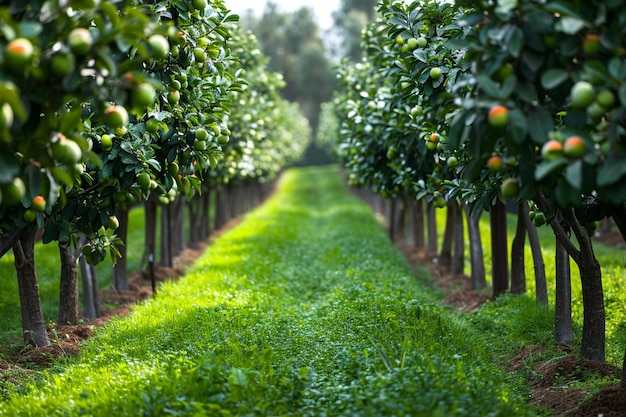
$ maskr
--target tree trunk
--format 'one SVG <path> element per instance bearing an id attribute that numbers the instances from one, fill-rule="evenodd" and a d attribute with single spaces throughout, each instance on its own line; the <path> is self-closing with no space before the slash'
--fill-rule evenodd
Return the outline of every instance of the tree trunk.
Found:
<path id="1" fill-rule="evenodd" d="M 454 224 L 455 222 L 453 204 L 457 204 L 453 201 L 449 201 L 447 205 L 446 216 L 446 222 L 443 240 L 439 258 L 438 264 L 442 266 L 450 266 L 452 259 L 452 245 L 454 238 Z"/>
<path id="2" fill-rule="evenodd" d="M 600 265 L 594 254 L 591 237 L 575 216 L 572 209 L 572 221 L 571 226 L 580 247 L 580 260 L 578 264 L 580 272 L 584 310 L 583 317 L 583 332 L 580 349 L 580 354 L 583 358 L 605 362 L 605 347 L 606 331 L 605 314 L 601 270 Z"/>
<path id="3" fill-rule="evenodd" d="M 417 200 L 413 197 L 408 197 L 408 205 L 410 212 L 412 241 L 413 246 L 418 249 L 423 249 L 425 246 L 424 212 L 424 206 L 422 200 Z"/>
<path id="4" fill-rule="evenodd" d="M 215 217 L 215 229 L 219 229 L 225 225 L 228 221 L 227 216 L 227 195 L 225 187 L 222 183 L 216 188 Z"/>
<path id="5" fill-rule="evenodd" d="M 189 218 L 189 243 L 192 248 L 196 248 L 198 244 L 202 239 L 201 219 L 202 201 L 201 197 L 196 195 L 187 203 Z"/>
<path id="6" fill-rule="evenodd" d="M 436 219 L 436 209 L 432 203 L 427 203 L 427 218 L 428 240 L 427 251 L 429 255 L 433 255 L 437 254 L 438 246 L 437 222 Z"/>
<path id="7" fill-rule="evenodd" d="M 542 305 L 548 305 L 548 295 L 545 268 L 541 247 L 536 227 L 535 227 L 529 217 L 529 209 L 527 201 L 521 203 L 524 214 L 523 217 L 525 224 L 532 255 L 534 268 L 536 298 L 537 302 Z"/>
<path id="8" fill-rule="evenodd" d="M 516 225 L 516 232 L 511 247 L 511 293 L 516 294 L 524 294 L 526 291 L 526 279 L 524 266 L 525 262 L 525 256 L 524 252 L 525 248 L 526 230 L 524 219 L 525 214 L 522 205 L 526 203 L 524 202 L 518 204 L 518 215 Z"/>
<path id="9" fill-rule="evenodd" d="M 13 248 L 20 238 L 25 231 L 23 228 L 19 228 L 6 232 L 0 234 L 0 258 L 2 258 L 7 252 Z"/>
<path id="10" fill-rule="evenodd" d="M 201 197 L 202 203 L 200 217 L 201 217 L 200 224 L 201 235 L 203 241 L 207 239 L 211 232 L 210 214 L 211 198 L 211 194 L 212 194 L 210 189 L 206 189 Z"/>
<path id="11" fill-rule="evenodd" d="M 571 297 L 571 276 L 569 255 L 560 241 L 556 238 L 555 268 L 556 272 L 555 282 L 556 290 L 555 309 L 554 338 L 559 342 L 567 344 L 571 343 L 574 337 L 572 320 Z"/>
<path id="12" fill-rule="evenodd" d="M 78 279 L 78 259 L 69 247 L 63 247 L 59 246 L 61 266 L 60 286 L 59 299 L 59 312 L 57 322 L 62 325 L 69 324 L 73 325 L 78 324 L 79 318 L 79 302 Z M 77 252 L 80 254 L 80 250 Z"/>
<path id="13" fill-rule="evenodd" d="M 490 215 L 491 231 L 492 267 L 492 285 L 494 298 L 501 294 L 505 293 L 509 287 L 508 265 L 507 246 L 508 248 L 507 235 L 506 210 L 505 204 L 498 200 L 495 205 L 491 207 Z"/>
<path id="14" fill-rule="evenodd" d="M 23 335 L 25 343 L 36 346 L 46 346 L 50 344 L 47 334 L 46 323 L 43 316 L 34 259 L 34 246 L 38 230 L 35 226 L 25 229 L 19 240 L 15 244 L 13 248 L 18 282 L 21 310 Z"/>
<path id="15" fill-rule="evenodd" d="M 390 198 L 389 201 L 387 213 L 388 233 L 389 239 L 393 242 L 396 237 L 396 229 L 397 223 L 396 219 L 397 213 L 397 200 L 394 198 Z"/>
<path id="16" fill-rule="evenodd" d="M 450 207 L 453 207 L 454 228 L 453 235 L 453 255 L 451 261 L 451 275 L 455 276 L 464 274 L 464 243 L 465 245 L 464 236 L 463 214 L 459 202 L 455 200 Z"/>
<path id="17" fill-rule="evenodd" d="M 127 257 L 127 247 L 125 243 L 124 245 L 119 245 L 120 257 L 113 266 L 112 282 L 115 289 L 119 291 L 124 290 L 128 290 Z M 119 226 L 115 233 L 123 242 L 127 242 L 129 217 L 129 213 L 127 209 L 121 209 L 117 214 L 119 222 Z"/>
<path id="18" fill-rule="evenodd" d="M 471 283 L 472 289 L 479 290 L 486 287 L 486 277 L 484 261 L 484 256 L 479 226 L 479 222 L 482 212 L 478 212 L 472 215 L 469 206 L 464 205 L 468 226 L 468 233 L 470 244 L 471 279 Z"/>
<path id="19" fill-rule="evenodd" d="M 186 199 L 180 195 L 170 205 L 173 210 L 169 212 L 170 218 L 172 245 L 172 257 L 175 258 L 186 248 L 185 231 L 185 213 Z"/>
<path id="20" fill-rule="evenodd" d="M 86 319 L 94 319 L 101 316 L 101 306 L 99 289 L 98 285 L 96 268 L 92 265 L 88 264 L 84 256 L 81 256 L 79 260 L 83 286 L 83 298 L 84 310 L 83 314 Z"/>
<path id="21" fill-rule="evenodd" d="M 148 266 L 151 259 L 154 260 L 156 246 L 157 216 L 158 205 L 155 200 L 149 199 L 144 203 L 145 232 L 144 245 L 145 243 L 144 253 L 142 257 L 141 267 L 144 272 L 148 270 Z"/>
<path id="22" fill-rule="evenodd" d="M 160 248 L 161 246 L 160 255 L 160 263 L 162 266 L 169 267 L 173 266 L 172 241 L 173 237 L 170 211 L 172 210 L 171 203 L 162 206 L 161 213 L 161 231 Z"/>
<path id="23" fill-rule="evenodd" d="M 395 229 L 397 239 L 404 238 L 405 234 L 406 226 L 406 205 L 404 204 L 404 200 L 398 197 L 394 197 L 396 213 L 395 214 L 395 220 L 396 222 Z"/>

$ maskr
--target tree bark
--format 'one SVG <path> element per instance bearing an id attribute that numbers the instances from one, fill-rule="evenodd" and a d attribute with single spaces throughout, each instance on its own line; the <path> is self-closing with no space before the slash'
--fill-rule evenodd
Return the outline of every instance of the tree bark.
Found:
<path id="1" fill-rule="evenodd" d="M 19 228 L 0 234 L 0 258 L 2 258 L 8 251 L 12 249 L 19 240 L 23 233 L 24 233 L 25 229 Z"/>
<path id="2" fill-rule="evenodd" d="M 533 259 L 535 282 L 536 299 L 539 304 L 548 306 L 548 297 L 547 284 L 544 259 L 541 251 L 541 247 L 536 227 L 535 227 L 529 217 L 529 208 L 527 202 L 523 201 L 521 204 L 524 213 L 523 216 Z"/>
<path id="3" fill-rule="evenodd" d="M 160 263 L 162 266 L 169 267 L 173 266 L 173 258 L 171 241 L 173 237 L 172 236 L 172 232 L 171 217 L 168 213 L 172 210 L 171 207 L 171 203 L 162 206 L 161 213 L 161 231 L 160 248 L 161 246 L 160 255 Z"/>
<path id="4" fill-rule="evenodd" d="M 154 260 L 156 247 L 157 212 L 158 206 L 155 200 L 149 199 L 144 204 L 145 234 L 144 242 L 145 246 L 144 253 L 142 257 L 141 267 L 144 272 L 148 270 L 150 259 Z"/>
<path id="5" fill-rule="evenodd" d="M 492 267 L 492 286 L 494 298 L 508 290 L 509 286 L 508 261 L 507 250 L 508 245 L 507 238 L 506 208 L 505 204 L 498 200 L 495 205 L 491 207 L 490 215 L 491 231 Z"/>
<path id="6" fill-rule="evenodd" d="M 408 206 L 410 211 L 412 242 L 413 246 L 418 249 L 423 249 L 425 246 L 424 212 L 424 206 L 422 200 L 417 200 L 413 197 L 408 197 Z"/>
<path id="7" fill-rule="evenodd" d="M 522 205 L 526 203 L 524 202 L 518 204 L 518 215 L 516 225 L 516 232 L 511 247 L 511 293 L 516 294 L 524 294 L 526 291 L 526 279 L 524 266 L 525 262 L 525 253 L 524 255 L 526 236 L 526 229 L 524 219 L 525 214 Z"/>
<path id="8" fill-rule="evenodd" d="M 113 266 L 112 282 L 115 289 L 119 291 L 124 290 L 128 290 L 127 257 L 127 247 L 125 243 L 124 245 L 119 245 L 120 257 Z M 127 242 L 129 217 L 129 213 L 127 209 L 120 209 L 117 215 L 119 222 L 119 226 L 115 233 L 123 242 Z"/>
<path id="9" fill-rule="evenodd" d="M 61 266 L 59 301 L 59 312 L 57 322 L 62 325 L 69 324 L 73 325 L 78 324 L 79 318 L 79 302 L 78 279 L 78 257 L 73 253 L 71 248 L 59 246 Z"/>
<path id="10" fill-rule="evenodd" d="M 451 275 L 455 276 L 464 274 L 464 247 L 465 243 L 464 238 L 463 214 L 459 202 L 455 200 L 450 207 L 453 207 L 454 230 L 453 231 L 453 255 L 451 261 Z"/>
<path id="11" fill-rule="evenodd" d="M 438 248 L 438 239 L 437 228 L 436 213 L 436 209 L 432 203 L 427 203 L 427 224 L 428 234 L 427 251 L 429 255 L 433 255 L 437 254 Z"/>
<path id="12" fill-rule="evenodd" d="M 101 303 L 96 270 L 93 265 L 88 264 L 84 256 L 81 256 L 79 260 L 83 286 L 83 300 L 84 310 L 83 314 L 86 319 L 94 319 L 101 316 Z"/>
<path id="13" fill-rule="evenodd" d="M 571 297 L 571 275 L 569 255 L 557 238 L 556 243 L 555 263 L 556 275 L 555 279 L 556 283 L 555 315 L 554 332 L 554 338 L 558 341 L 567 344 L 571 343 L 574 337 L 572 320 Z"/>
<path id="14" fill-rule="evenodd" d="M 25 229 L 19 240 L 15 244 L 13 248 L 18 282 L 21 310 L 23 335 L 25 344 L 37 346 L 46 346 L 50 344 L 47 334 L 46 323 L 43 316 L 34 259 L 34 250 L 35 242 L 38 230 L 35 226 Z"/>
<path id="15" fill-rule="evenodd" d="M 571 226 L 580 247 L 580 262 L 578 263 L 582 287 L 582 295 L 584 308 L 583 317 L 583 332 L 580 349 L 580 354 L 583 358 L 605 362 L 605 350 L 606 330 L 604 301 L 601 270 L 600 265 L 594 253 L 591 238 L 585 228 L 578 220 L 572 209 L 572 219 Z"/>
<path id="16" fill-rule="evenodd" d="M 387 214 L 388 232 L 389 239 L 393 242 L 396 237 L 396 229 L 397 223 L 396 219 L 397 213 L 397 201 L 394 197 L 389 199 Z"/>
<path id="17" fill-rule="evenodd" d="M 486 277 L 484 261 L 484 256 L 479 226 L 479 222 L 482 212 L 471 214 L 471 211 L 468 205 L 464 205 L 468 226 L 468 233 L 470 244 L 471 281 L 472 289 L 479 290 L 486 287 Z"/>
<path id="18" fill-rule="evenodd" d="M 201 197 L 202 201 L 201 212 L 200 217 L 201 215 L 200 228 L 201 232 L 202 240 L 206 240 L 209 236 L 211 232 L 210 213 L 211 215 L 211 189 L 207 188 Z"/>

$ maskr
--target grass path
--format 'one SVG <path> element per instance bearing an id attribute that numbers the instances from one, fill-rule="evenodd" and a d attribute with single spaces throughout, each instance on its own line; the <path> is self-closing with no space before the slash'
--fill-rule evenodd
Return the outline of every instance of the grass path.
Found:
<path id="1" fill-rule="evenodd" d="M 138 306 L 130 316 L 112 321 L 84 346 L 82 357 L 56 367 L 34 385 L 0 404 L 0 415 L 30 416 L 51 415 L 132 415 L 151 416 L 174 415 L 213 416 L 247 415 L 346 416 L 531 416 L 522 399 L 525 394 L 519 383 L 496 366 L 488 335 L 479 334 L 473 326 L 439 306 L 438 297 L 416 279 L 401 254 L 392 245 L 366 205 L 347 194 L 333 168 L 289 170 L 281 180 L 277 193 L 258 209 L 246 216 L 240 225 L 223 235 L 197 262 L 180 281 L 163 284 L 157 299 Z"/>

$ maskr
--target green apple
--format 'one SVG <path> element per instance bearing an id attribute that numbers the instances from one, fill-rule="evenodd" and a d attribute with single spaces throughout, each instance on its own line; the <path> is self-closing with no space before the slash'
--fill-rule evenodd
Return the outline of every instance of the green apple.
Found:
<path id="1" fill-rule="evenodd" d="M 440 68 L 439 67 L 435 67 L 431 69 L 429 74 L 430 76 L 433 80 L 437 80 L 442 77 L 442 72 Z"/>
<path id="2" fill-rule="evenodd" d="M 159 121 L 157 119 L 152 117 L 145 122 L 146 130 L 151 133 L 155 133 L 159 131 L 160 125 Z"/>
<path id="3" fill-rule="evenodd" d="M 177 90 L 172 90 L 168 93 L 167 97 L 167 101 L 172 105 L 174 105 L 178 103 L 180 99 L 180 92 Z"/>
<path id="4" fill-rule="evenodd" d="M 17 177 L 8 183 L 0 185 L 0 192 L 2 196 L 2 205 L 6 207 L 14 206 L 20 203 L 26 192 L 26 188 L 24 183 L 21 178 Z"/>
<path id="5" fill-rule="evenodd" d="M 585 109 L 593 103 L 595 99 L 595 94 L 594 89 L 592 84 L 586 81 L 577 81 L 572 88 L 570 94 L 572 107 L 575 109 Z"/>
<path id="6" fill-rule="evenodd" d="M 129 122 L 129 116 L 127 110 L 123 106 L 117 105 L 113 105 L 108 107 L 105 111 L 105 122 L 110 128 L 115 129 L 127 125 Z"/>
<path id="7" fill-rule="evenodd" d="M 63 77 L 68 75 L 74 71 L 75 67 L 75 59 L 73 54 L 67 53 L 57 53 L 52 56 L 50 60 L 50 66 L 52 73 L 58 76 Z"/>
<path id="8" fill-rule="evenodd" d="M 112 149 L 113 142 L 111 136 L 107 134 L 105 134 L 101 136 L 101 141 L 100 139 L 101 146 L 104 151 L 108 151 Z"/>
<path id="9" fill-rule="evenodd" d="M 168 40 L 163 36 L 159 34 L 153 34 L 148 39 L 148 43 L 150 47 L 151 55 L 155 60 L 160 60 L 165 59 L 168 55 L 170 51 L 170 46 Z"/>
<path id="10" fill-rule="evenodd" d="M 80 55 L 84 55 L 88 53 L 91 48 L 93 44 L 93 38 L 91 33 L 88 29 L 79 27 L 72 30 L 68 36 L 68 44 L 70 48 L 75 54 Z"/>
<path id="11" fill-rule="evenodd" d="M 133 89 L 131 93 L 131 97 L 132 103 L 134 107 L 140 109 L 144 109 L 153 105 L 156 99 L 157 94 L 155 88 L 151 84 L 147 83 L 141 83 Z"/>

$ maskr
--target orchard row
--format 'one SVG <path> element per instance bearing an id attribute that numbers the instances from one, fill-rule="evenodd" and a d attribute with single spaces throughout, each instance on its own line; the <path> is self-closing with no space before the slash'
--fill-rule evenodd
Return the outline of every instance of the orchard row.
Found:
<path id="1" fill-rule="evenodd" d="M 368 27 L 363 36 L 364 60 L 357 64 L 343 64 L 340 68 L 344 89 L 334 102 L 325 107 L 319 137 L 331 146 L 346 166 L 351 184 L 363 186 L 387 198 L 406 197 L 440 206 L 465 205 L 468 216 L 489 210 L 496 239 L 502 227 L 503 201 L 517 202 L 522 217 L 529 215 L 537 226 L 549 223 L 564 250 L 580 267 L 585 308 L 581 354 L 589 358 L 604 360 L 604 308 L 600 267 L 593 253 L 591 237 L 598 220 L 611 216 L 625 235 L 626 167 L 625 139 L 626 105 L 626 14 L 621 1 L 597 1 L 502 2 L 457 0 L 452 2 L 424 1 L 403 2 L 383 0 L 378 6 L 382 17 Z M 557 303 L 568 304 L 564 291 L 565 282 L 557 290 Z"/>
<path id="2" fill-rule="evenodd" d="M 266 59 L 256 47 L 256 39 L 237 28 L 237 16 L 230 13 L 222 0 L 164 1 L 160 2 L 84 0 L 68 2 L 40 1 L 0 8 L 0 139 L 0 257 L 13 247 L 20 285 L 37 281 L 32 259 L 32 236 L 42 229 L 44 243 L 57 242 L 70 256 L 61 259 L 74 264 L 82 254 L 92 265 L 105 259 L 108 249 L 114 256 L 123 242 L 114 232 L 121 222 L 118 216 L 132 205 L 143 201 L 164 205 L 187 199 L 225 184 L 269 181 L 283 166 L 301 155 L 310 135 L 308 123 L 296 107 L 279 97 L 283 77 L 266 70 Z M 23 327 L 26 332 L 41 333 L 40 313 Z M 36 311 L 38 299 L 28 304 Z M 27 256 L 20 262 L 22 252 Z"/>

